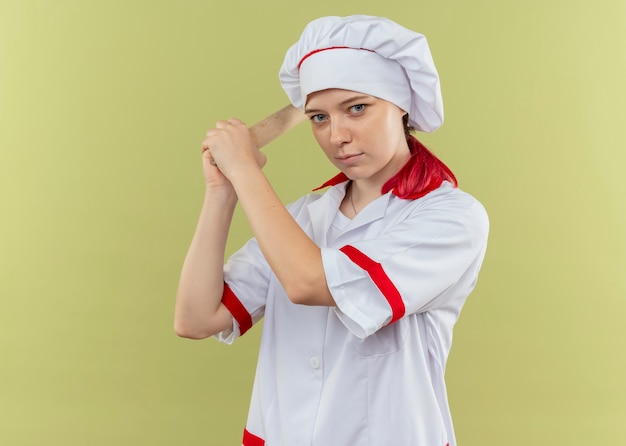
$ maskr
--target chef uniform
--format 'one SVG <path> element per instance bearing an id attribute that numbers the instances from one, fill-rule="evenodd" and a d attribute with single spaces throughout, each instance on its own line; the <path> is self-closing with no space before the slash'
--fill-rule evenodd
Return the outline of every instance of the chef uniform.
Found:
<path id="1" fill-rule="evenodd" d="M 446 180 L 417 199 L 400 198 L 391 190 L 370 203 L 351 220 L 338 210 L 349 183 L 340 178 L 323 193 L 311 193 L 286 206 L 296 222 L 320 248 L 328 287 L 336 303 L 335 308 L 292 304 L 254 239 L 229 258 L 224 268 L 225 288 L 223 303 L 233 315 L 233 327 L 215 336 L 223 342 L 231 343 L 264 317 L 263 331 L 250 408 L 243 440 L 244 446 L 366 446 L 455 446 L 455 440 L 444 380 L 445 367 L 452 340 L 452 332 L 466 298 L 474 288 L 485 253 L 489 225 L 486 212 L 478 201 Z M 328 88 L 345 88 L 385 99 L 409 111 L 411 125 L 422 131 L 432 131 L 441 125 L 443 117 L 438 78 L 424 37 L 383 18 L 365 16 L 325 17 L 308 24 L 299 41 L 288 51 L 279 77 L 293 104 L 302 108 L 310 92 Z"/>

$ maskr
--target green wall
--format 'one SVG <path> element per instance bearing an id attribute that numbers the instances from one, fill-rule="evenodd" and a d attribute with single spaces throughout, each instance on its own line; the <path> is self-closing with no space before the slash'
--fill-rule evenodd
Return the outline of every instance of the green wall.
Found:
<path id="1" fill-rule="evenodd" d="M 256 327 L 236 345 L 229 348 L 211 340 L 197 342 L 175 338 L 172 327 L 173 302 L 180 268 L 196 222 L 203 193 L 199 146 L 205 132 L 218 119 L 237 116 L 251 124 L 287 103 L 276 76 L 285 51 L 298 37 L 305 24 L 318 16 L 360 13 L 387 16 L 428 36 L 442 79 L 447 121 L 439 131 L 423 138 L 455 171 L 463 188 L 481 199 L 491 215 L 492 233 L 481 279 L 458 324 L 446 378 L 460 446 L 626 444 L 626 323 L 626 246 L 624 105 L 626 101 L 626 2 L 619 0 L 577 1 L 552 0 L 408 2 L 404 0 L 232 1 L 156 1 L 0 0 L 0 445 L 238 445 L 246 416 L 260 330 Z M 287 203 L 333 174 L 304 124 L 265 149 L 269 159 L 266 171 Z M 229 251 L 236 249 L 251 233 L 239 212 Z"/>

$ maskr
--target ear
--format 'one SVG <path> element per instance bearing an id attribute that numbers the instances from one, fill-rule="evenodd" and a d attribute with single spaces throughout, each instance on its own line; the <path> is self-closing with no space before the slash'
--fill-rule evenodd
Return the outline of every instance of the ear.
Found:
<path id="1" fill-rule="evenodd" d="M 403 127 L 405 135 L 408 139 L 412 132 L 415 132 L 415 128 L 411 127 L 409 123 L 409 116 L 407 112 L 402 118 L 403 120 Z"/>

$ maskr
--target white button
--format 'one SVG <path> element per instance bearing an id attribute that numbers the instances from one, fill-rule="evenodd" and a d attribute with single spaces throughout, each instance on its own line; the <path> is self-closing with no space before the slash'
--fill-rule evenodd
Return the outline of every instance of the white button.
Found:
<path id="1" fill-rule="evenodd" d="M 314 356 L 310 358 L 310 364 L 312 368 L 317 369 L 320 367 L 320 361 L 318 357 Z"/>

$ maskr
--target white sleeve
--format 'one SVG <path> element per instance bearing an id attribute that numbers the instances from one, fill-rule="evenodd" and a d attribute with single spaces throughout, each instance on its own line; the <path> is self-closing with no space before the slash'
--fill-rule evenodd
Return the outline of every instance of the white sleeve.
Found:
<path id="1" fill-rule="evenodd" d="M 225 284 L 228 289 L 221 300 L 233 316 L 233 326 L 213 336 L 219 341 L 228 344 L 232 344 L 234 340 L 243 334 L 264 316 L 270 281 L 273 273 L 254 237 L 228 259 L 224 267 L 224 278 Z M 289 204 L 287 208 L 292 215 L 302 212 L 305 208 L 308 201 L 314 197 L 306 196 L 293 203 Z"/>
<path id="2" fill-rule="evenodd" d="M 466 298 L 475 286 L 478 274 L 485 252 L 489 225 L 486 212 L 480 203 L 466 193 L 459 191 L 428 199 L 405 219 L 398 222 L 376 238 L 361 240 L 339 249 L 322 248 L 322 257 L 329 288 L 337 305 L 335 311 L 344 324 L 355 336 L 363 338 L 406 315 L 444 307 L 453 312 L 459 313 Z"/>
<path id="3" fill-rule="evenodd" d="M 233 316 L 233 326 L 230 328 L 216 334 L 212 336 L 219 341 L 225 344 L 229 345 L 233 344 L 236 339 L 240 336 L 239 324 Z"/>
<path id="4" fill-rule="evenodd" d="M 224 267 L 225 290 L 221 302 L 226 306 L 233 316 L 233 326 L 213 336 L 218 340 L 227 344 L 232 344 L 236 338 L 242 335 L 257 322 L 262 318 L 264 314 L 271 271 L 255 239 L 251 239 L 240 249 L 229 258 Z"/>

